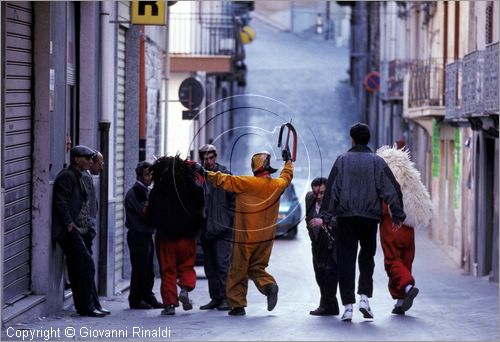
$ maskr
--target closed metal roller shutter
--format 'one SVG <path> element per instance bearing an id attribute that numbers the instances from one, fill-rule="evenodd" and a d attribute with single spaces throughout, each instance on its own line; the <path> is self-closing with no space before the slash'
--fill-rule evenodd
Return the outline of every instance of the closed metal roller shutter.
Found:
<path id="1" fill-rule="evenodd" d="M 124 231 L 124 156 L 125 130 L 125 44 L 126 28 L 120 26 L 118 35 L 117 88 L 117 110 L 115 139 L 116 143 L 115 152 L 115 194 L 116 206 L 115 213 L 116 217 L 115 230 L 115 282 L 118 283 L 123 277 L 124 255 L 124 250 L 126 242 Z"/>
<path id="2" fill-rule="evenodd" d="M 5 30 L 3 34 L 5 45 L 5 58 L 2 64 L 2 77 L 5 81 L 4 96 L 4 107 L 2 108 L 3 132 L 4 143 L 2 152 L 4 163 L 2 175 L 5 189 L 4 206 L 4 221 L 3 225 L 4 243 L 3 279 L 4 283 L 3 293 L 4 305 L 13 302 L 29 293 L 30 286 L 31 258 L 31 204 L 32 188 L 31 184 L 32 168 L 31 152 L 32 148 L 32 57 L 33 53 L 32 28 L 32 2 L 10 2 L 5 4 L 5 12 L 1 21 L 5 20 Z"/>

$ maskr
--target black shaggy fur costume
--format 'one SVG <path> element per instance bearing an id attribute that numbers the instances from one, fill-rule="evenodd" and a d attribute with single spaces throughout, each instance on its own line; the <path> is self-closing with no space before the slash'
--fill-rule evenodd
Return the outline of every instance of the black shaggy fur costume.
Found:
<path id="1" fill-rule="evenodd" d="M 148 216 L 153 227 L 157 229 L 157 234 L 171 239 L 188 238 L 194 238 L 199 229 L 205 224 L 203 214 L 204 202 L 203 187 L 197 181 L 197 177 L 193 163 L 185 160 L 176 155 L 175 157 L 169 156 L 161 157 L 152 165 L 151 169 L 153 174 L 154 184 L 149 197 Z"/>

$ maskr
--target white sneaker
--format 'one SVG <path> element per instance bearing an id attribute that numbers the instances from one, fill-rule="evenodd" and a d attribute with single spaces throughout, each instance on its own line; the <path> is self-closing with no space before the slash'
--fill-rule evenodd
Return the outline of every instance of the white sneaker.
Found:
<path id="1" fill-rule="evenodd" d="M 361 299 L 359 303 L 359 309 L 365 319 L 366 318 L 373 319 L 374 317 L 374 316 L 370 308 L 369 303 L 367 299 Z"/>
<path id="2" fill-rule="evenodd" d="M 353 312 L 352 308 L 346 308 L 344 313 L 343 314 L 341 318 L 341 321 L 351 321 L 353 316 Z"/>

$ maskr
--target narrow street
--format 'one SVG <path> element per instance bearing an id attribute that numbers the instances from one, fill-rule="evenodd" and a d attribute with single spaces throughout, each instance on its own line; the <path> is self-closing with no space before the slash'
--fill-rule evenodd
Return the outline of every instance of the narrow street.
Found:
<path id="1" fill-rule="evenodd" d="M 414 265 L 414 273 L 420 292 L 411 310 L 404 316 L 391 315 L 393 302 L 387 290 L 387 278 L 383 265 L 382 249 L 377 250 L 374 280 L 374 296 L 370 301 L 375 316 L 374 320 L 364 320 L 356 304 L 352 323 L 341 322 L 338 316 L 316 317 L 308 314 L 319 304 L 319 292 L 313 273 L 309 238 L 302 220 L 296 239 L 280 239 L 276 241 L 268 270 L 277 280 L 280 287 L 278 306 L 271 312 L 266 311 L 266 298 L 259 293 L 250 281 L 249 286 L 247 314 L 243 317 L 231 317 L 220 311 L 201 311 L 197 308 L 209 301 L 206 281 L 201 267 L 197 267 L 198 281 L 196 289 L 190 294 L 195 308 L 189 312 L 177 307 L 175 317 L 160 316 L 160 310 L 132 310 L 128 309 L 127 292 L 103 299 L 102 305 L 113 312 L 108 318 L 78 318 L 72 308 L 53 316 L 12 326 L 10 332 L 20 329 L 36 330 L 61 329 L 60 336 L 49 340 L 97 340 L 97 336 L 82 335 L 80 327 L 87 327 L 87 331 L 103 331 L 107 329 L 120 329 L 128 331 L 127 337 L 146 341 L 159 340 L 202 340 L 235 341 L 257 340 L 362 341 L 495 340 L 499 340 L 499 291 L 497 283 L 465 275 L 437 245 L 428 238 L 429 230 L 418 231 L 416 235 L 416 259 Z M 350 147 L 349 126 L 356 121 L 354 97 L 348 81 L 349 49 L 335 47 L 332 43 L 317 39 L 306 40 L 293 34 L 280 32 L 254 19 L 252 25 L 257 33 L 257 39 L 246 47 L 246 61 L 248 72 L 246 96 L 237 96 L 236 106 L 254 107 L 235 111 L 234 149 L 228 147 L 218 161 L 229 166 L 234 174 L 250 174 L 250 155 L 261 150 L 272 150 L 278 157 L 277 139 L 279 126 L 291 118 L 300 138 L 294 183 L 304 211 L 304 197 L 313 178 L 320 176 L 327 177 L 334 159 Z M 132 334 L 132 326 L 155 330 L 168 328 L 169 338 L 149 338 Z M 2 340 L 21 340 L 7 335 L 8 324 L 2 331 Z M 64 332 L 67 327 L 76 327 L 75 337 L 66 336 Z M 281 168 L 282 162 L 273 158 L 272 167 Z M 159 278 L 155 283 L 155 293 L 159 296 Z M 117 340 L 103 338 L 98 340 Z"/>

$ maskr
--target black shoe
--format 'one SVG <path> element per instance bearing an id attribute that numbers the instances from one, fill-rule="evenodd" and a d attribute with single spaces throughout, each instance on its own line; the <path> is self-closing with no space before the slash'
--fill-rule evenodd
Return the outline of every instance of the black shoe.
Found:
<path id="1" fill-rule="evenodd" d="M 93 317 L 99 317 L 99 318 L 107 316 L 106 315 L 106 314 L 96 309 L 92 310 L 94 311 L 90 311 L 79 313 L 80 316 Z"/>
<path id="2" fill-rule="evenodd" d="M 165 305 L 161 303 L 154 297 L 153 297 L 146 301 L 144 301 L 148 304 L 152 306 L 151 307 L 155 309 L 166 308 L 166 305 Z"/>
<path id="3" fill-rule="evenodd" d="M 217 306 L 217 310 L 221 311 L 225 311 L 230 310 L 230 307 L 226 299 L 223 299 L 220 303 L 218 307 Z"/>
<path id="4" fill-rule="evenodd" d="M 97 308 L 95 309 L 107 315 L 110 315 L 111 313 L 112 312 L 108 310 L 101 307 L 99 308 Z"/>
<path id="5" fill-rule="evenodd" d="M 193 307 L 191 300 L 190 301 L 189 296 L 187 290 L 183 289 L 181 289 L 178 299 L 182 303 L 183 309 L 183 310 L 187 311 L 192 309 Z"/>
<path id="6" fill-rule="evenodd" d="M 267 300 L 268 308 L 267 306 L 268 311 L 272 311 L 276 305 L 277 303 L 278 297 L 278 293 L 279 289 L 277 284 L 267 284 L 265 288 L 266 290 Z"/>
<path id="7" fill-rule="evenodd" d="M 209 303 L 204 305 L 200 306 L 200 310 L 209 310 L 218 308 L 218 307 L 221 303 L 221 301 L 212 299 Z"/>
<path id="8" fill-rule="evenodd" d="M 413 301 L 416 296 L 418 295 L 419 291 L 419 289 L 413 286 L 412 287 L 405 296 L 405 297 L 401 306 L 401 309 L 404 311 L 408 311 L 411 307 L 413 305 Z"/>
<path id="9" fill-rule="evenodd" d="M 322 307 L 318 307 L 318 308 L 314 310 L 309 312 L 311 314 L 309 315 L 318 316 L 332 316 L 337 314 L 338 316 L 339 312 L 335 313 L 334 312 L 333 310 L 328 310 Z"/>
<path id="10" fill-rule="evenodd" d="M 175 315 L 175 306 L 173 305 L 167 305 L 165 309 L 163 311 L 162 309 L 161 315 Z"/>
<path id="11" fill-rule="evenodd" d="M 242 316 L 246 315 L 246 313 L 244 307 L 233 307 L 228 313 L 228 315 L 237 316 Z"/>
<path id="12" fill-rule="evenodd" d="M 129 302 L 129 305 L 130 309 L 151 309 L 152 307 L 151 305 L 141 300 L 142 301 L 134 302 Z"/>
<path id="13" fill-rule="evenodd" d="M 394 306 L 393 311 L 392 309 L 392 314 L 401 315 L 405 315 L 405 311 L 403 310 L 401 306 Z"/>

